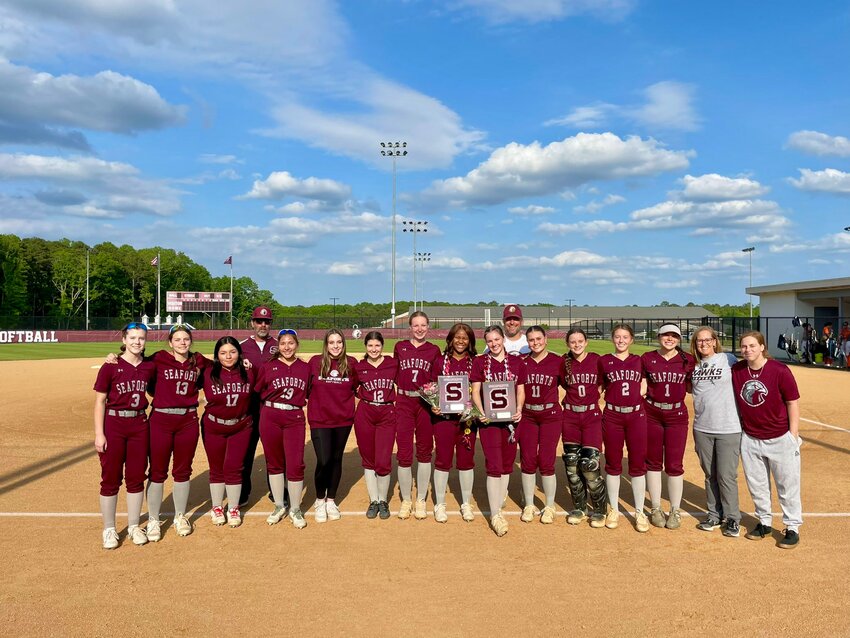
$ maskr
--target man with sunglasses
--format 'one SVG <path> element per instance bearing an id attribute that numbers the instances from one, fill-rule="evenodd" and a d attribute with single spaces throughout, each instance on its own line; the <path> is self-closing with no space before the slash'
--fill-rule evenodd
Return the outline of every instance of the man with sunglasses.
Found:
<path id="1" fill-rule="evenodd" d="M 252 311 L 251 324 L 254 334 L 240 342 L 243 357 L 249 360 L 257 371 L 277 353 L 277 339 L 270 334 L 272 315 L 270 308 L 266 306 L 258 306 Z M 253 423 L 251 435 L 243 466 L 241 501 L 240 506 L 244 506 L 248 502 L 252 486 L 251 480 L 255 453 L 259 441 L 260 399 L 255 393 L 252 397 L 251 408 Z M 285 505 L 288 505 L 288 494 L 285 494 Z M 271 489 L 269 485 L 269 495 L 271 499 Z"/>

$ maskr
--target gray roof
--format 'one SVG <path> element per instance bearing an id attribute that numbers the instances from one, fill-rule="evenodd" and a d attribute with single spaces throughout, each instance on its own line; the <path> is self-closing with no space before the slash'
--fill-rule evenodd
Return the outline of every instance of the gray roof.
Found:
<path id="1" fill-rule="evenodd" d="M 841 278 L 836 278 L 777 284 L 746 288 L 745 292 L 748 294 L 758 295 L 771 293 L 815 291 L 833 292 L 839 289 L 845 289 L 850 288 L 850 278 L 845 277 Z"/>

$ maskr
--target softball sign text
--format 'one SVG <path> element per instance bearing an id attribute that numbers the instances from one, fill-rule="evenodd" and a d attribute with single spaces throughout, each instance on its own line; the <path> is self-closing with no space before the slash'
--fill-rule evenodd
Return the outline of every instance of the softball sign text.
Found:
<path id="1" fill-rule="evenodd" d="M 485 416 L 491 421 L 499 422 L 502 421 L 511 421 L 512 416 L 516 411 L 516 394 L 515 381 L 493 381 L 483 383 L 482 388 L 483 405 Z"/>
<path id="2" fill-rule="evenodd" d="M 58 343 L 59 341 L 56 335 L 56 331 L 44 331 L 0 330 L 0 343 Z"/>

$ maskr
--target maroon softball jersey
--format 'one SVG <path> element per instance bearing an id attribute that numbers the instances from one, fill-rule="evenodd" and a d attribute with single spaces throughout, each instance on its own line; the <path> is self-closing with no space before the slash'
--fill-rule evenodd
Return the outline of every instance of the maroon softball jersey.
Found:
<path id="1" fill-rule="evenodd" d="M 750 371 L 746 361 L 741 361 L 732 366 L 732 382 L 743 431 L 751 437 L 764 440 L 776 438 L 788 432 L 790 428 L 786 402 L 798 400 L 800 396 L 796 382 L 789 368 L 782 363 L 770 358 L 759 371 Z"/>
<path id="2" fill-rule="evenodd" d="M 475 358 L 470 375 L 470 382 L 506 381 L 515 380 L 517 385 L 521 385 L 525 383 L 526 370 L 524 360 L 506 354 L 504 361 L 500 362 L 487 353 Z"/>
<path id="3" fill-rule="evenodd" d="M 279 359 L 275 359 L 267 362 L 258 368 L 257 376 L 253 391 L 258 394 L 262 400 L 280 403 L 286 403 L 294 406 L 303 407 L 306 402 L 308 385 L 310 377 L 310 364 L 300 359 L 296 359 L 292 364 L 286 364 Z"/>
<path id="4" fill-rule="evenodd" d="M 641 382 L 644 377 L 643 364 L 640 356 L 631 353 L 623 362 L 613 354 L 605 354 L 599 358 L 599 374 L 603 381 L 606 402 L 619 407 L 628 407 L 637 406 L 642 403 L 641 388 Z"/>
<path id="5" fill-rule="evenodd" d="M 340 375 L 338 361 L 331 359 L 331 367 L 326 377 L 321 377 L 321 355 L 316 355 L 309 361 L 310 371 L 310 381 L 308 385 L 308 400 L 307 413 L 309 425 L 311 429 L 352 426 L 354 421 L 354 393 L 357 383 L 357 378 L 355 369 L 356 361 L 353 357 L 347 356 L 348 368 L 348 374 L 344 377 Z"/>
<path id="6" fill-rule="evenodd" d="M 392 403 L 396 401 L 395 380 L 398 370 L 397 360 L 385 355 L 379 366 L 375 367 L 366 360 L 358 361 L 355 366 L 358 384 L 357 395 L 360 399 L 376 403 Z"/>
<path id="7" fill-rule="evenodd" d="M 416 391 L 425 384 L 436 380 L 442 355 L 438 347 L 432 343 L 426 342 L 418 347 L 414 346 L 410 340 L 398 341 L 394 347 L 393 356 L 398 363 L 398 371 L 396 382 L 399 390 L 409 392 Z"/>
<path id="8" fill-rule="evenodd" d="M 646 398 L 657 403 L 675 403 L 684 401 L 687 389 L 687 384 L 696 365 L 694 357 L 686 353 L 678 353 L 669 360 L 666 359 L 656 351 L 651 351 L 643 354 L 641 357 L 647 381 L 647 391 Z"/>
<path id="9" fill-rule="evenodd" d="M 116 364 L 108 364 L 102 365 L 98 372 L 94 386 L 94 391 L 107 394 L 106 408 L 117 410 L 145 410 L 148 406 L 148 399 L 146 393 L 147 386 L 152 380 L 157 369 L 149 358 L 135 366 L 129 363 L 124 359 L 119 357 Z"/>
<path id="10" fill-rule="evenodd" d="M 219 419 L 228 420 L 246 416 L 250 408 L 251 396 L 255 373 L 253 368 L 245 371 L 247 375 L 247 381 L 243 379 L 238 369 L 230 370 L 222 368 L 220 375 L 220 381 L 218 385 L 212 378 L 212 365 L 204 371 L 202 385 L 207 402 L 205 412 Z"/>
<path id="11" fill-rule="evenodd" d="M 566 393 L 564 403 L 577 406 L 598 404 L 600 397 L 599 387 L 601 383 L 599 363 L 600 355 L 593 353 L 588 353 L 582 361 L 571 358 L 565 362 L 565 368 L 569 364 L 569 372 L 565 387 Z"/>
<path id="12" fill-rule="evenodd" d="M 437 376 L 449 376 L 464 375 L 469 376 L 471 372 L 473 363 L 473 358 L 466 354 L 460 359 L 456 359 L 452 354 L 443 354 L 437 361 Z"/>
<path id="13" fill-rule="evenodd" d="M 170 351 L 161 350 L 154 354 L 152 358 L 156 366 L 157 372 L 153 389 L 154 398 L 152 403 L 154 408 L 192 408 L 198 406 L 199 379 L 200 374 L 211 362 L 199 353 L 193 353 L 193 357 L 183 362 L 179 362 Z"/>
<path id="14" fill-rule="evenodd" d="M 532 356 L 524 357 L 525 369 L 525 405 L 541 405 L 550 404 L 559 405 L 559 388 L 563 380 L 563 358 L 550 352 L 539 362 L 535 361 Z"/>
<path id="15" fill-rule="evenodd" d="M 249 360 L 254 368 L 259 369 L 277 353 L 278 349 L 278 343 L 277 339 L 271 336 L 267 340 L 257 339 L 252 336 L 240 342 L 243 358 Z"/>

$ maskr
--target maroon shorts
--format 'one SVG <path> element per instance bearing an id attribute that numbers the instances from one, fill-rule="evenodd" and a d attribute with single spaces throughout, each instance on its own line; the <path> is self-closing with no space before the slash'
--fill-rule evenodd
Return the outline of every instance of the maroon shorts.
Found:
<path id="1" fill-rule="evenodd" d="M 506 424 L 482 424 L 479 428 L 479 435 L 484 452 L 486 473 L 487 477 L 498 477 L 511 473 L 514 467 L 517 451 L 517 442 L 509 442 L 510 433 Z"/>
<path id="2" fill-rule="evenodd" d="M 521 472 L 528 474 L 534 474 L 539 470 L 542 476 L 552 476 L 555 472 L 555 461 L 557 445 L 561 436 L 562 417 L 560 405 L 546 411 L 523 411 L 521 420 L 517 426 L 517 438 L 519 443 L 521 466 Z"/>
<path id="3" fill-rule="evenodd" d="M 434 425 L 434 433 L 436 452 L 435 469 L 446 472 L 450 472 L 455 457 L 458 470 L 470 470 L 475 468 L 474 458 L 476 438 L 476 428 L 472 428 L 468 438 L 469 450 L 464 442 L 464 426 L 460 424 L 458 419 L 437 420 Z"/>
<path id="4" fill-rule="evenodd" d="M 106 439 L 106 450 L 99 454 L 101 469 L 101 480 L 100 495 L 105 496 L 117 496 L 123 478 L 128 493 L 143 492 L 148 463 L 149 425 L 144 415 L 129 418 L 106 415 L 104 423 L 104 432 Z"/>
<path id="5" fill-rule="evenodd" d="M 396 401 L 396 454 L 399 467 L 411 467 L 413 462 L 414 432 L 416 437 L 416 457 L 419 462 L 430 462 L 434 446 L 434 434 L 431 414 L 425 402 L 420 398 L 399 394 Z"/>
<path id="6" fill-rule="evenodd" d="M 150 472 L 149 477 L 152 482 L 163 483 L 167 479 L 169 462 L 173 456 L 172 478 L 177 482 L 185 482 L 191 478 L 193 461 L 200 433 L 199 424 L 196 410 L 192 409 L 188 413 L 181 415 L 163 413 L 152 410 L 150 414 Z"/>
<path id="7" fill-rule="evenodd" d="M 286 479 L 290 481 L 303 481 L 305 468 L 304 453 L 305 449 L 306 421 L 303 409 L 293 410 L 282 410 L 265 406 L 261 410 L 259 431 L 269 475 L 275 475 L 286 474 Z"/>
<path id="8" fill-rule="evenodd" d="M 585 447 L 591 447 L 601 451 L 603 442 L 602 429 L 602 412 L 597 404 L 583 412 L 575 412 L 564 408 L 562 424 L 562 439 L 564 444 L 569 443 L 579 444 Z"/>
<path id="9" fill-rule="evenodd" d="M 607 474 L 618 475 L 622 473 L 623 448 L 624 442 L 628 451 L 629 476 L 634 477 L 644 476 L 646 471 L 647 428 L 645 411 L 642 407 L 636 411 L 627 414 L 619 413 L 611 409 L 606 408 L 603 412 L 602 423 L 605 459 L 605 469 Z"/>
<path id="10" fill-rule="evenodd" d="M 678 409 L 663 410 L 647 403 L 646 407 L 647 421 L 647 444 L 646 467 L 647 471 L 665 471 L 670 476 L 680 476 L 684 474 L 683 459 L 687 442 L 689 427 L 689 417 L 687 408 L 684 404 Z"/>
<path id="11" fill-rule="evenodd" d="M 228 485 L 238 485 L 242 483 L 242 474 L 246 452 L 251 435 L 252 425 L 252 418 L 250 414 L 235 425 L 223 425 L 210 420 L 205 413 L 203 420 L 203 442 L 209 465 L 209 483 L 224 483 Z"/>
<path id="12" fill-rule="evenodd" d="M 386 476 L 391 473 L 392 465 L 392 452 L 396 434 L 396 412 L 393 404 L 373 405 L 361 399 L 355 412 L 354 429 L 363 469 L 374 470 L 377 476 Z"/>

